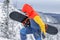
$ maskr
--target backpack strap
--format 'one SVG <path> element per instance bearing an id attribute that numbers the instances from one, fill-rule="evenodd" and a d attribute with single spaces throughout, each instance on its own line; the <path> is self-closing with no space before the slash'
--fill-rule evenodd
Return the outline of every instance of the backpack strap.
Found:
<path id="1" fill-rule="evenodd" d="M 30 26 L 30 22 L 29 18 L 27 18 L 23 21 L 22 22 L 25 27 L 26 27 Z"/>

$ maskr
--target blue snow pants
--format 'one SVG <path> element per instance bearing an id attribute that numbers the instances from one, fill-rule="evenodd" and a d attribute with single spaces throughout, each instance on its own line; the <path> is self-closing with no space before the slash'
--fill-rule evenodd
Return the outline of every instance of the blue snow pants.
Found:
<path id="1" fill-rule="evenodd" d="M 26 40 L 27 39 L 26 34 L 33 34 L 35 39 L 36 40 L 41 40 L 41 32 L 39 27 L 37 23 L 35 23 L 35 21 L 31 19 L 30 20 L 30 26 L 28 27 L 23 28 L 20 30 L 21 40 Z"/>

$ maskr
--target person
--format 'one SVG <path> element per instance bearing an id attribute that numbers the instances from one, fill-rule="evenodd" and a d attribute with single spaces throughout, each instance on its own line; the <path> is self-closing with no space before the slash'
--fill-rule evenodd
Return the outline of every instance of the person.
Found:
<path id="1" fill-rule="evenodd" d="M 29 22 L 30 23 L 29 26 L 25 26 L 26 27 L 20 30 L 21 38 L 22 40 L 26 40 L 26 36 L 27 34 L 33 34 L 36 40 L 41 40 L 41 31 L 45 35 L 46 34 L 46 30 L 45 30 L 45 24 L 39 15 L 38 14 L 29 4 L 26 4 L 23 6 L 23 8 L 22 8 L 22 12 L 26 13 L 26 15 L 29 18 L 30 22 Z M 24 25 L 26 25 L 26 24 L 24 24 L 24 22 L 23 23 Z M 25 23 L 26 23 L 26 22 Z"/>
<path id="2" fill-rule="evenodd" d="M 31 19 L 35 21 L 39 26 L 41 30 L 41 31 L 45 36 L 46 33 L 45 24 L 38 13 L 28 4 L 24 4 L 23 9 L 22 7 L 22 12 L 26 13 L 26 17 L 27 16 Z"/>

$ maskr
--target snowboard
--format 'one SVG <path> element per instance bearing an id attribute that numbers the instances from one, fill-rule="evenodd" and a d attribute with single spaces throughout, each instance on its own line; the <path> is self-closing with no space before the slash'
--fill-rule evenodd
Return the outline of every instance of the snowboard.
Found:
<path id="1" fill-rule="evenodd" d="M 10 18 L 17 21 L 22 23 L 27 17 L 28 19 L 28 17 L 18 12 L 14 11 L 12 12 L 11 12 L 9 16 L 10 16 Z"/>
<path id="2" fill-rule="evenodd" d="M 9 17 L 14 20 L 22 23 L 22 22 L 28 18 L 27 16 L 22 14 L 22 13 L 15 11 L 14 11 L 10 13 Z M 47 24 L 48 28 L 46 30 L 47 33 L 52 35 L 56 35 L 58 33 L 58 29 L 55 27 L 51 25 Z M 26 24 L 28 24 L 27 22 Z"/>

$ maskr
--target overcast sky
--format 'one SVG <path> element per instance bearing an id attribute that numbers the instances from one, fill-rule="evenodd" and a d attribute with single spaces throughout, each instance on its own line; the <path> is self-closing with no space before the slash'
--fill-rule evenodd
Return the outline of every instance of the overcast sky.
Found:
<path id="1" fill-rule="evenodd" d="M 19 9 L 21 9 L 23 5 L 23 4 L 27 3 L 31 5 L 36 11 L 46 12 L 55 13 L 60 13 L 60 0 L 12 0 L 9 2 Z"/>

